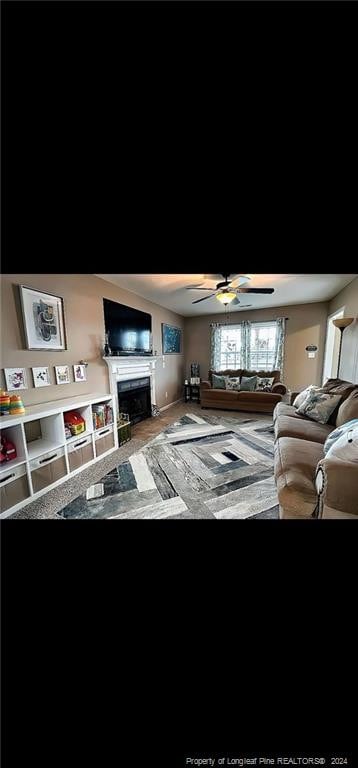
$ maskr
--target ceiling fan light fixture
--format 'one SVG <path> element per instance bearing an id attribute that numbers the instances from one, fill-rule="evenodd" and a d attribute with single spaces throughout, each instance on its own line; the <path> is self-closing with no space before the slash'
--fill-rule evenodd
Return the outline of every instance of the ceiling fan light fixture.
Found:
<path id="1" fill-rule="evenodd" d="M 216 298 L 223 304 L 228 304 L 236 297 L 236 293 L 232 291 L 220 291 L 220 292 L 216 294 Z"/>

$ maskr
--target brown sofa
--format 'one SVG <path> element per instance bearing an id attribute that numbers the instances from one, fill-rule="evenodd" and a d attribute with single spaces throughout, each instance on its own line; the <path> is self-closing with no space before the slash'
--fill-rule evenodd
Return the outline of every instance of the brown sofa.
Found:
<path id="1" fill-rule="evenodd" d="M 275 460 L 274 469 L 279 501 L 281 518 L 345 518 L 358 519 L 358 466 L 356 462 L 344 462 L 337 457 L 325 459 L 323 449 L 326 438 L 335 428 L 354 418 L 358 418 L 358 385 L 332 378 L 325 383 L 324 388 L 333 394 L 341 394 L 342 398 L 336 410 L 332 415 L 328 424 L 321 424 L 298 414 L 292 404 L 278 403 L 274 411 L 275 449 Z M 291 397 L 292 403 L 297 393 L 293 393 Z"/>
<path id="2" fill-rule="evenodd" d="M 246 411 L 272 413 L 277 403 L 281 401 L 282 397 L 287 391 L 285 385 L 280 382 L 280 370 L 268 371 L 254 371 L 226 369 L 222 371 L 215 371 L 209 370 L 209 374 L 208 381 L 202 381 L 200 385 L 200 399 L 202 408 L 215 408 Z M 215 389 L 212 385 L 212 374 L 220 375 L 232 377 L 253 376 L 267 377 L 274 378 L 273 385 L 269 391 L 237 391 L 222 389 Z"/>

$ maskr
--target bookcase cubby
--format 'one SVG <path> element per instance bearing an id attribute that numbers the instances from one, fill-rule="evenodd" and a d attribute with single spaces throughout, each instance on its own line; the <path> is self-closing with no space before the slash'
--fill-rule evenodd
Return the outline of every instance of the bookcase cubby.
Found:
<path id="1" fill-rule="evenodd" d="M 111 395 L 97 394 L 64 399 L 56 402 L 27 407 L 24 416 L 0 416 L 0 426 L 1 434 L 16 447 L 16 457 L 0 464 L 0 518 L 8 517 L 23 507 L 109 453 L 114 451 L 118 446 L 118 437 L 113 425 L 115 421 L 115 402 Z M 64 415 L 73 410 L 85 420 L 85 430 L 78 434 L 66 437 Z M 112 421 L 95 429 L 93 413 L 97 406 L 104 406 L 104 411 Z"/>

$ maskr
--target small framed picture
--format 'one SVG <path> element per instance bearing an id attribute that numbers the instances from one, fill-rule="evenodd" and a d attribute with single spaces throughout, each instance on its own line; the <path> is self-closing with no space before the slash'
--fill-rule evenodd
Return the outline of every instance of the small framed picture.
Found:
<path id="1" fill-rule="evenodd" d="M 86 381 L 86 366 L 84 365 L 79 364 L 73 366 L 74 376 L 74 380 L 75 382 L 79 382 Z"/>
<path id="2" fill-rule="evenodd" d="M 70 375 L 69 366 L 67 365 L 63 365 L 61 366 L 55 366 L 56 380 L 56 382 L 58 385 L 62 384 L 66 384 L 70 383 Z"/>
<path id="3" fill-rule="evenodd" d="M 34 384 L 35 388 L 40 387 L 48 386 L 51 384 L 49 371 L 49 367 L 32 367 L 32 371 Z"/>
<path id="4" fill-rule="evenodd" d="M 21 285 L 19 286 L 26 344 L 27 349 L 36 350 L 62 350 L 66 349 L 64 306 L 62 297 Z"/>
<path id="5" fill-rule="evenodd" d="M 6 383 L 6 387 L 8 391 L 23 390 L 28 388 L 27 385 L 26 369 L 18 367 L 16 368 L 5 368 L 4 371 Z"/>

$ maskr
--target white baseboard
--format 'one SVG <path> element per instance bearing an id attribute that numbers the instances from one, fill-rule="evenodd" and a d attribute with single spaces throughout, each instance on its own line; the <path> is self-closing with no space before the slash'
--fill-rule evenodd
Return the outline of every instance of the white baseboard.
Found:
<path id="1" fill-rule="evenodd" d="M 182 397 L 177 400 L 171 403 L 160 408 L 160 412 L 164 411 L 170 407 L 179 403 L 180 402 L 181 402 L 185 399 Z"/>

